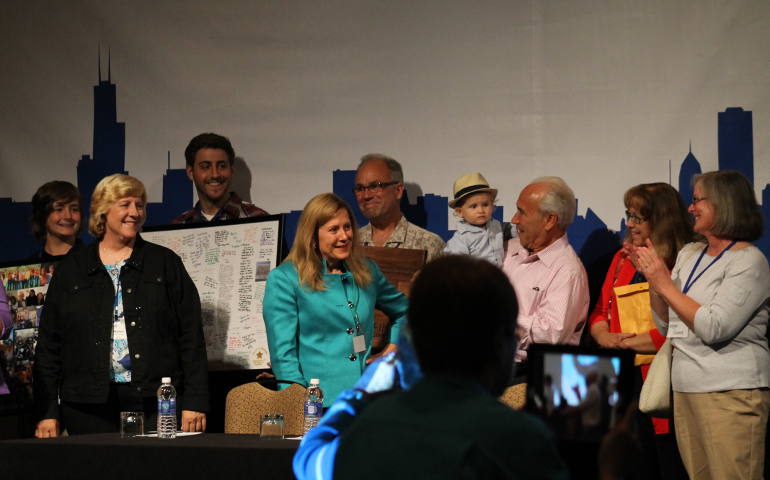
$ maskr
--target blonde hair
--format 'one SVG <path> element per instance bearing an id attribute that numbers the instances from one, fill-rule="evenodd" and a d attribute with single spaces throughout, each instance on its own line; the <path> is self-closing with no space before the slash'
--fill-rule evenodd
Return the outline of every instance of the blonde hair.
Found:
<path id="1" fill-rule="evenodd" d="M 314 290 L 320 291 L 325 289 L 322 270 L 323 260 L 318 247 L 318 229 L 331 219 L 343 208 L 349 216 L 353 229 L 353 233 L 350 254 L 345 262 L 355 281 L 361 287 L 368 285 L 372 279 L 372 274 L 367 263 L 362 255 L 358 241 L 357 227 L 353 213 L 349 205 L 340 197 L 332 193 L 325 193 L 314 196 L 305 206 L 299 220 L 292 248 L 284 261 L 292 262 L 298 273 L 300 283 Z"/>
<path id="2" fill-rule="evenodd" d="M 103 237 L 105 232 L 106 214 L 116 201 L 122 198 L 131 196 L 141 198 L 142 202 L 146 204 L 146 193 L 145 188 L 141 181 L 133 177 L 122 174 L 114 174 L 104 178 L 96 185 L 91 199 L 89 225 L 89 232 L 100 241 Z"/>

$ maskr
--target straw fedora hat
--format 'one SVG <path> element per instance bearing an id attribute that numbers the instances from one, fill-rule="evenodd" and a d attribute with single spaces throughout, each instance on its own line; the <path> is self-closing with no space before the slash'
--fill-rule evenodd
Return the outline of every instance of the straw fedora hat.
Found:
<path id="1" fill-rule="evenodd" d="M 470 195 L 483 192 L 487 192 L 491 194 L 493 198 L 496 198 L 498 190 L 490 187 L 486 179 L 480 173 L 476 172 L 460 176 L 454 183 L 453 189 L 454 193 L 454 198 L 448 204 L 450 208 L 455 208 L 458 201 Z"/>

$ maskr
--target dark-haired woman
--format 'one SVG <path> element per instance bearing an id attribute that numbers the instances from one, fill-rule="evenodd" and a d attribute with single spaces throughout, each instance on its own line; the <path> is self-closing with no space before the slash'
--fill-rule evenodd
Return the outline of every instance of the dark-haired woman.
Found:
<path id="1" fill-rule="evenodd" d="M 659 254 L 669 269 L 674 266 L 677 252 L 687 243 L 693 240 L 692 221 L 678 192 L 667 183 L 650 183 L 637 185 L 628 190 L 623 197 L 626 211 L 627 230 L 624 249 L 619 250 L 614 257 L 604 282 L 599 300 L 589 318 L 590 333 L 599 345 L 606 348 L 630 348 L 641 354 L 654 354 L 664 344 L 665 338 L 652 324 L 648 331 L 634 333 L 624 332 L 621 326 L 616 289 L 647 281 L 638 271 L 629 257 L 629 248 L 643 246 L 648 239 L 652 240 Z M 639 434 L 648 467 L 653 475 L 659 470 L 662 478 L 687 478 L 683 469 L 669 421 L 663 418 L 645 418 L 639 413 Z M 637 384 L 637 394 L 647 374 L 651 357 L 647 357 L 643 364 L 639 365 L 639 378 Z"/>
<path id="2" fill-rule="evenodd" d="M 752 186 L 742 174 L 734 171 L 714 171 L 695 177 L 694 194 L 689 211 L 695 217 L 694 230 L 705 238 L 705 242 L 687 244 L 680 252 L 671 274 L 651 241 L 633 251 L 634 261 L 651 284 L 651 304 L 657 326 L 671 340 L 673 348 L 671 376 L 677 441 L 682 458 L 691 478 L 762 478 L 765 448 L 765 435 L 770 404 L 770 356 L 767 339 L 768 311 L 766 303 L 770 295 L 770 269 L 764 255 L 750 243 L 762 235 L 762 216 Z"/>
<path id="3" fill-rule="evenodd" d="M 33 233 L 43 245 L 39 253 L 35 255 L 34 260 L 51 261 L 59 260 L 80 242 L 78 238 L 81 225 L 81 206 L 79 193 L 76 187 L 67 181 L 51 181 L 39 187 L 32 199 L 32 213 L 31 222 Z"/>

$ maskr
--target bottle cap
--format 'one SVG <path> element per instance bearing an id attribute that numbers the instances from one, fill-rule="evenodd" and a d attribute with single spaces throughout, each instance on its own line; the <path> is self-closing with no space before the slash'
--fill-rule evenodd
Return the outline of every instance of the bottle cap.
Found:
<path id="1" fill-rule="evenodd" d="M 314 378 L 310 380 L 310 385 L 318 385 L 320 384 L 320 380 L 316 378 Z"/>
<path id="2" fill-rule="evenodd" d="M 162 377 L 162 383 L 166 384 L 170 384 L 171 382 L 171 377 Z"/>

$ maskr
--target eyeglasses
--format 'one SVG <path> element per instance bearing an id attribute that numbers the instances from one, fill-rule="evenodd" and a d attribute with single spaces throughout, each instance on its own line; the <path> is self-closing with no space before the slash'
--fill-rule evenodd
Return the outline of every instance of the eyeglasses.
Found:
<path id="1" fill-rule="evenodd" d="M 627 222 L 631 222 L 633 221 L 634 223 L 639 224 L 643 223 L 648 220 L 646 220 L 646 219 L 631 213 L 630 211 L 626 210 L 625 215 Z"/>
<path id="2" fill-rule="evenodd" d="M 401 182 L 396 181 L 386 182 L 381 182 L 377 181 L 366 185 L 357 184 L 351 191 L 355 194 L 362 194 L 367 191 L 374 193 L 381 193 L 384 188 L 389 186 L 397 184 Z"/>
<path id="3" fill-rule="evenodd" d="M 691 204 L 694 205 L 695 205 L 701 201 L 706 199 L 709 197 L 698 197 L 694 196 L 693 195 Z"/>

